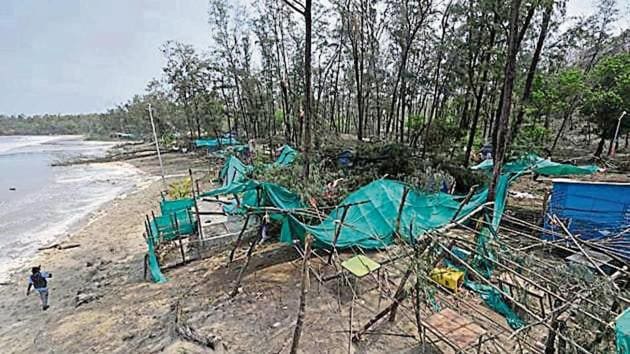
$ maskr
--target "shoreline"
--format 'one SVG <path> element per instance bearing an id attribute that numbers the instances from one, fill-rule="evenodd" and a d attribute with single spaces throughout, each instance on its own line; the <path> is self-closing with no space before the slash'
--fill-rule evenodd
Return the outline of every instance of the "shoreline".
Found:
<path id="1" fill-rule="evenodd" d="M 39 258 L 44 252 L 54 248 L 72 243 L 73 236 L 101 218 L 106 216 L 109 210 L 119 201 L 126 198 L 132 194 L 139 193 L 150 186 L 157 178 L 152 176 L 130 164 L 127 168 L 134 168 L 138 170 L 138 175 L 142 179 L 124 191 L 104 201 L 99 201 L 95 207 L 91 211 L 75 220 L 71 220 L 68 224 L 63 226 L 64 231 L 50 236 L 49 240 L 41 244 L 34 250 L 34 254 L 21 256 L 17 259 L 11 260 L 7 266 L 0 265 L 0 269 L 4 268 L 3 272 L 7 274 L 0 274 L 0 286 L 5 286 L 11 283 L 18 272 L 22 273 L 31 267 L 27 265 L 29 257 L 35 259 L 32 263 L 37 264 Z"/>
<path id="2" fill-rule="evenodd" d="M 28 228 L 20 231 L 14 227 L 7 228 L 8 235 L 15 235 L 3 241 L 6 253 L 0 260 L 0 285 L 10 283 L 15 273 L 20 271 L 32 259 L 37 257 L 41 250 L 53 245 L 68 242 L 68 238 L 90 223 L 101 214 L 105 213 L 115 200 L 144 187 L 151 182 L 151 175 L 134 164 L 125 162 L 95 163 L 83 167 L 79 166 L 55 167 L 55 160 L 52 156 L 58 149 L 43 148 L 36 153 L 51 154 L 51 160 L 49 164 L 50 174 L 53 178 L 48 185 L 64 193 L 58 195 L 58 202 L 45 210 L 64 210 L 65 212 L 46 219 L 40 218 L 34 223 L 28 223 Z M 76 135 L 42 136 L 19 136 L 18 140 L 6 142 L 0 146 L 0 156 L 9 156 L 27 153 L 34 147 L 56 145 L 62 146 L 69 142 L 72 147 L 68 152 L 83 155 L 83 149 L 94 149 L 93 146 L 100 146 L 95 150 L 88 150 L 95 156 L 109 155 L 121 145 L 103 141 L 86 141 L 84 136 Z M 79 193 L 80 203 L 67 202 L 73 198 L 67 195 L 74 190 L 62 186 L 72 182 L 74 188 L 85 188 Z M 21 219 L 6 219 L 10 222 Z M 89 191 L 96 191 L 91 197 Z M 41 195 L 57 195 L 50 193 L 46 193 Z M 31 197 L 21 197 L 31 201 Z M 18 198 L 17 203 L 23 203 Z M 67 159 L 74 159 L 69 155 Z"/>
<path id="3" fill-rule="evenodd" d="M 155 172 L 159 169 L 157 159 L 146 158 L 124 162 L 142 171 L 144 177 L 129 190 L 106 202 L 80 220 L 76 228 L 56 241 L 62 244 L 77 243 L 78 247 L 63 249 L 54 248 L 37 251 L 29 261 L 16 267 L 8 276 L 8 281 L 0 284 L 0 346 L 10 353 L 50 352 L 79 353 L 88 351 L 103 352 L 128 352 L 122 338 L 130 326 L 136 326 L 137 322 L 129 322 L 127 314 L 142 307 L 147 300 L 142 297 L 148 295 L 153 284 L 143 280 L 142 270 L 146 244 L 142 237 L 144 215 L 158 209 L 162 182 Z M 41 264 L 43 269 L 55 275 L 49 282 L 50 294 L 50 309 L 43 313 L 36 296 L 25 297 L 26 283 L 32 264 Z M 174 154 L 165 158 L 168 175 L 181 175 L 191 166 L 203 166 L 193 156 Z M 140 300 L 135 299 L 135 288 L 143 288 Z M 159 289 L 168 290 L 173 284 L 167 284 Z M 93 329 L 89 334 L 84 331 L 85 327 Z M 36 340 L 23 340 L 34 335 Z M 156 315 L 150 311 L 146 315 L 150 317 Z"/>

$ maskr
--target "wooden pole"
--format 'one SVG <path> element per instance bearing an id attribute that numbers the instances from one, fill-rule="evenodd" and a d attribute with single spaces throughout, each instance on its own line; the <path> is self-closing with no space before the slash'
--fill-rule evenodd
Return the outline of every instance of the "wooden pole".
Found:
<path id="1" fill-rule="evenodd" d="M 422 325 L 420 307 L 420 270 L 421 272 L 420 265 L 420 252 L 419 248 L 415 245 L 415 272 L 416 276 L 415 289 L 415 298 L 414 305 L 416 325 L 417 327 L 419 337 L 421 337 L 422 331 Z"/>
<path id="2" fill-rule="evenodd" d="M 241 243 L 242 237 L 248 226 L 251 214 L 247 214 L 244 224 L 238 236 L 234 247 L 230 253 L 229 258 L 228 264 L 230 264 L 233 260 L 236 250 L 240 247 Z"/>
<path id="3" fill-rule="evenodd" d="M 348 354 L 352 354 L 352 327 L 353 317 L 354 299 L 354 295 L 351 301 L 349 312 L 349 328 L 348 347 Z"/>
<path id="4" fill-rule="evenodd" d="M 203 234 L 203 227 L 201 223 L 199 212 L 196 195 L 195 193 L 193 180 L 193 174 L 191 169 L 189 169 L 189 174 L 191 181 L 191 190 L 193 202 L 196 218 L 198 229 L 199 243 L 197 247 L 197 255 L 200 260 L 201 256 L 201 249 L 203 246 L 204 235 Z"/>
<path id="5" fill-rule="evenodd" d="M 334 236 L 332 243 L 332 249 L 331 251 L 327 262 L 329 265 L 332 264 L 332 261 L 334 253 L 336 253 L 336 245 L 337 241 L 345 220 L 349 207 L 347 206 L 345 207 L 344 207 L 342 212 L 342 216 L 339 222 L 336 226 L 336 228 Z"/>
<path id="6" fill-rule="evenodd" d="M 409 192 L 410 191 L 408 187 L 404 188 L 398 211 L 397 219 L 396 220 L 395 235 L 399 235 L 400 225 L 403 211 L 407 196 Z"/>
<path id="7" fill-rule="evenodd" d="M 262 233 L 260 231 L 256 238 L 253 240 L 247 253 L 247 257 L 244 265 L 240 270 L 236 281 L 233 290 L 229 293 L 230 297 L 234 297 L 238 294 L 240 285 L 245 272 L 250 262 L 255 247 L 262 237 Z"/>
<path id="8" fill-rule="evenodd" d="M 152 113 L 152 108 L 150 102 L 148 105 L 148 110 L 154 138 L 158 158 L 161 172 L 161 177 L 163 185 L 164 191 L 168 190 L 165 178 L 165 174 L 162 160 L 158 141 L 157 136 L 156 129 Z"/>
<path id="9" fill-rule="evenodd" d="M 478 185 L 473 185 L 464 199 L 460 204 L 458 208 L 453 216 L 451 220 L 451 223 L 456 221 L 459 214 L 465 205 L 469 202 L 473 195 Z"/>
<path id="10" fill-rule="evenodd" d="M 178 222 L 176 213 L 172 213 L 172 220 L 173 220 L 176 232 L 176 236 L 179 242 L 179 245 L 183 263 L 186 263 L 186 259 L 181 236 L 179 229 L 179 224 Z"/>
<path id="11" fill-rule="evenodd" d="M 309 259 L 311 251 L 312 236 L 307 234 L 305 240 L 305 249 L 302 267 L 302 279 L 300 299 L 298 313 L 295 330 L 294 331 L 292 344 L 290 354 L 296 354 L 298 349 L 303 327 L 306 303 L 306 296 L 308 292 L 309 274 Z"/>

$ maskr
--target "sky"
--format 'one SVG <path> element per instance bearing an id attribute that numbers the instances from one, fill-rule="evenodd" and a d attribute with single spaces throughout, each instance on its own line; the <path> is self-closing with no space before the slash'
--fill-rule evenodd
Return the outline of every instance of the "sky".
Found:
<path id="1" fill-rule="evenodd" d="M 138 94 L 143 93 L 148 81 L 160 76 L 164 60 L 158 48 L 168 40 L 176 40 L 191 44 L 199 49 L 206 50 L 211 42 L 207 11 L 209 3 L 205 0 L 1 0 L 0 13 L 0 114 L 53 114 L 102 112 Z M 569 0 L 568 15 L 589 15 L 593 10 L 593 0 Z M 628 9 L 620 9 L 625 22 L 624 26 L 628 26 Z M 237 6 L 245 0 L 227 0 Z"/>

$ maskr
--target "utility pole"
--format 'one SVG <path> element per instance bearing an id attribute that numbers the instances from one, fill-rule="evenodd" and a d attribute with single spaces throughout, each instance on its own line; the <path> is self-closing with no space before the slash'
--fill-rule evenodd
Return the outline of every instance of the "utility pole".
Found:
<path id="1" fill-rule="evenodd" d="M 148 110 L 154 138 L 157 154 L 159 162 L 164 191 L 167 191 L 167 185 L 165 180 L 165 176 L 164 169 L 161 156 L 156 130 L 152 113 L 152 108 L 150 102 L 148 105 Z"/>
<path id="2" fill-rule="evenodd" d="M 611 141 L 612 147 L 610 156 L 614 158 L 616 153 L 616 148 L 617 144 L 618 136 L 620 130 L 622 119 L 623 119 L 627 112 L 623 111 L 618 120 L 613 140 Z"/>

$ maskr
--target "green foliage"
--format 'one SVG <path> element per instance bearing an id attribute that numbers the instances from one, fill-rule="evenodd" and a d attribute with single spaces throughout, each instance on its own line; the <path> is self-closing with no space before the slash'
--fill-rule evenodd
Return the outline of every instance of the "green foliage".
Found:
<path id="1" fill-rule="evenodd" d="M 624 53 L 602 59 L 594 68 L 588 78 L 589 89 L 586 93 L 584 103 L 580 111 L 590 118 L 600 129 L 601 136 L 605 138 L 612 138 L 615 130 L 618 118 L 624 110 L 630 110 L 630 53 Z M 625 120 L 622 131 L 630 128 L 630 120 Z"/>
<path id="2" fill-rule="evenodd" d="M 425 121 L 425 117 L 423 115 L 417 114 L 415 115 L 410 115 L 407 119 L 406 124 L 408 129 L 412 131 L 416 131 L 422 128 L 423 125 Z"/>
<path id="3" fill-rule="evenodd" d="M 550 134 L 550 130 L 539 124 L 533 123 L 521 127 L 521 129 L 514 144 L 514 152 L 518 155 L 531 152 L 544 155 L 543 147 L 546 139 Z"/>
<path id="4" fill-rule="evenodd" d="M 184 198 L 191 197 L 191 193 L 192 183 L 190 178 L 185 178 L 183 179 L 169 184 L 168 189 L 168 195 L 170 199 L 179 199 Z"/>
<path id="5" fill-rule="evenodd" d="M 544 74 L 537 75 L 534 81 L 533 87 L 531 104 L 528 108 L 527 113 L 531 115 L 548 115 L 552 117 L 556 117 L 562 114 L 575 104 L 574 98 L 579 96 L 586 88 L 582 71 L 577 68 L 569 68 L 556 73 L 552 75 Z"/>
<path id="6" fill-rule="evenodd" d="M 277 124 L 278 123 L 282 123 L 284 119 L 284 114 L 282 110 L 278 109 L 274 112 L 274 118 Z"/>
<path id="7" fill-rule="evenodd" d="M 466 131 L 459 129 L 458 125 L 454 120 L 447 117 L 446 119 L 435 120 L 431 126 L 428 135 L 428 142 L 429 149 L 435 152 L 443 152 L 448 151 L 461 139 L 466 135 Z"/>

